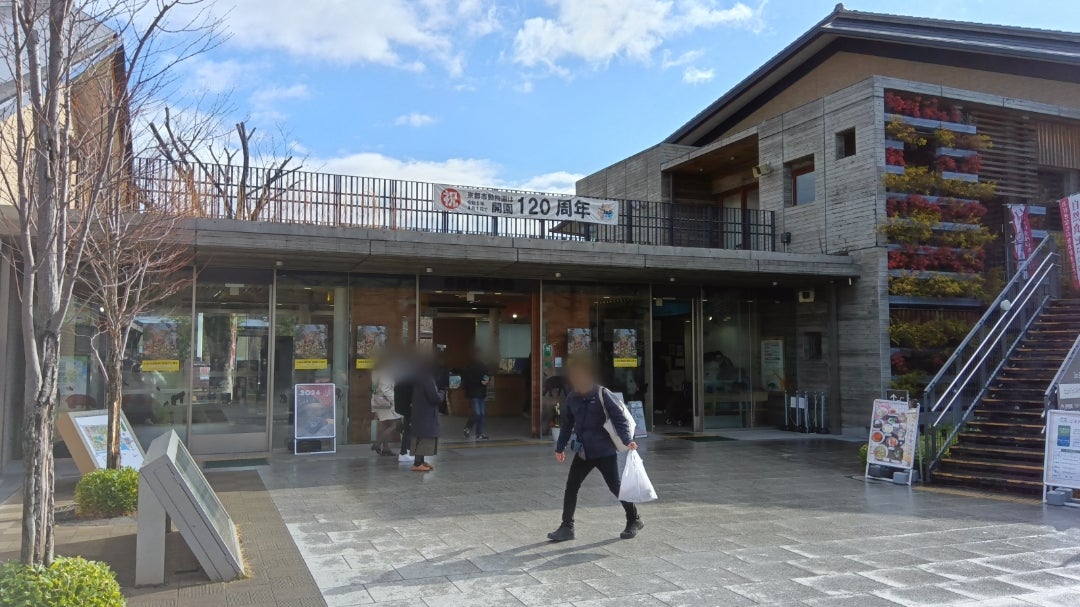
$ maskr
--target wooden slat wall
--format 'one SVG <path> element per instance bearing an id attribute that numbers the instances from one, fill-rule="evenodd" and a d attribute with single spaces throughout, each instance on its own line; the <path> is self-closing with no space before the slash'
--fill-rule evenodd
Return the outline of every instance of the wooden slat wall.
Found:
<path id="1" fill-rule="evenodd" d="M 1037 135 L 1038 151 L 1037 156 L 1039 165 L 1069 169 L 1080 169 L 1080 125 L 1051 122 L 1035 122 Z"/>
<path id="2" fill-rule="evenodd" d="M 1035 125 L 1029 120 L 1024 120 L 1015 114 L 980 109 L 971 112 L 980 134 L 986 134 L 992 139 L 993 147 L 982 152 L 983 169 L 980 173 L 980 181 L 993 181 L 997 183 L 998 199 L 1007 202 L 1032 202 L 1037 195 L 1037 145 Z"/>

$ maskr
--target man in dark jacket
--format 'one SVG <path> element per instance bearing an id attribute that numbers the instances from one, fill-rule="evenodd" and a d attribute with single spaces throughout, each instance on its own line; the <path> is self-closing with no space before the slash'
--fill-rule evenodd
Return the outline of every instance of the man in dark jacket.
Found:
<path id="1" fill-rule="evenodd" d="M 607 391 L 597 384 L 595 377 L 595 362 L 586 358 L 573 358 L 568 365 L 568 374 L 571 390 L 561 410 L 561 432 L 555 451 L 555 458 L 561 464 L 566 458 L 564 451 L 571 434 L 576 432 L 580 446 L 573 458 L 566 485 L 561 526 L 547 537 L 553 541 L 574 540 L 574 521 L 578 492 L 583 481 L 594 468 L 600 471 L 610 491 L 617 497 L 620 491 L 620 479 L 616 449 L 611 437 L 603 426 L 606 420 L 610 418 L 623 444 L 634 450 L 638 449 L 618 405 Z M 624 539 L 632 539 L 644 526 L 633 503 L 622 501 L 626 517 L 626 526 L 620 537 Z"/>
<path id="2" fill-rule="evenodd" d="M 488 371 L 482 360 L 482 353 L 478 348 L 474 354 L 474 359 L 464 371 L 462 382 L 465 392 L 470 404 L 470 413 L 464 429 L 464 437 L 469 437 L 474 426 L 477 440 L 488 440 L 488 436 L 484 432 L 484 423 L 487 393 L 489 378 Z"/>
<path id="3" fill-rule="evenodd" d="M 433 466 L 425 461 L 425 457 L 437 455 L 437 444 L 440 431 L 440 408 L 445 398 L 445 392 L 438 387 L 437 382 L 438 373 L 435 366 L 429 363 L 421 368 L 414 379 L 412 401 L 412 432 L 415 439 L 413 471 L 426 472 L 433 470 Z"/>

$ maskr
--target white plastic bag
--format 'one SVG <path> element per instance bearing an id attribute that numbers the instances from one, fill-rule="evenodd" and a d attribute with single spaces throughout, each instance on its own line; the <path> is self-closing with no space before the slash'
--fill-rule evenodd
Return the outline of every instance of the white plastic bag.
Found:
<path id="1" fill-rule="evenodd" d="M 618 496 L 621 501 L 639 503 L 657 500 L 657 495 L 645 470 L 642 459 L 636 451 L 630 451 L 627 456 L 621 479 L 620 491 Z"/>

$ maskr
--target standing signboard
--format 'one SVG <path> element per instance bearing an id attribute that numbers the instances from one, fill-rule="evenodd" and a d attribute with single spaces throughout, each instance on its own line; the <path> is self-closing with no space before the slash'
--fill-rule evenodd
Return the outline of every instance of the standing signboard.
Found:
<path id="1" fill-rule="evenodd" d="M 918 442 L 918 424 L 919 412 L 918 407 L 910 407 L 907 402 L 883 400 L 874 400 L 867 454 L 867 462 L 866 477 L 871 478 L 878 478 L 871 475 L 871 466 L 882 466 L 889 468 L 910 471 L 914 466 L 915 453 Z M 909 474 L 908 485 L 912 481 Z"/>
<path id="2" fill-rule="evenodd" d="M 626 403 L 629 411 L 635 422 L 635 429 L 634 438 L 644 438 L 648 436 L 647 431 L 643 401 L 631 401 Z"/>
<path id="3" fill-rule="evenodd" d="M 108 412 L 104 410 L 62 412 L 57 418 L 57 428 L 81 474 L 86 474 L 92 471 L 107 468 L 107 440 Z M 143 465 L 144 453 L 124 413 L 120 412 L 120 461 L 122 466 L 138 469 Z"/>
<path id="4" fill-rule="evenodd" d="M 1063 487 L 1073 489 L 1080 489 L 1080 411 L 1050 410 L 1047 416 L 1044 471 L 1044 484 L 1053 487 Z"/>
<path id="5" fill-rule="evenodd" d="M 308 453 L 329 453 L 336 452 L 336 385 L 328 383 L 318 384 L 295 384 L 294 389 L 295 417 L 294 434 L 294 454 L 298 453 L 297 441 L 308 439 L 329 440 L 331 444 L 331 450 L 312 451 Z"/>
<path id="6" fill-rule="evenodd" d="M 165 539 L 169 516 L 211 581 L 229 581 L 245 575 L 243 555 L 235 525 L 192 457 L 175 432 L 171 430 L 152 441 L 140 472 L 136 548 L 136 585 L 160 584 L 164 582 Z"/>

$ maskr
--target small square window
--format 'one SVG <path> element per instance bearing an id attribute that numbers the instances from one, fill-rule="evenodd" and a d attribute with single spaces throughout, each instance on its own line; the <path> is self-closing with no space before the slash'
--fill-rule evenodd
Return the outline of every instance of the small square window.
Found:
<path id="1" fill-rule="evenodd" d="M 816 198 L 816 184 L 814 160 L 812 156 L 786 164 L 786 169 L 789 181 L 789 199 L 791 206 L 797 206 L 814 202 Z"/>
<path id="2" fill-rule="evenodd" d="M 804 335 L 804 355 L 807 360 L 819 360 L 823 358 L 822 336 L 822 332 L 806 332 Z"/>
<path id="3" fill-rule="evenodd" d="M 836 150 L 838 159 L 854 156 L 856 153 L 856 132 L 854 128 L 850 128 L 836 134 Z"/>

